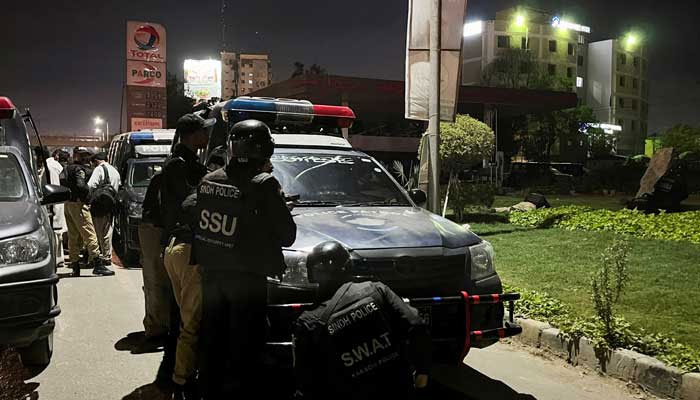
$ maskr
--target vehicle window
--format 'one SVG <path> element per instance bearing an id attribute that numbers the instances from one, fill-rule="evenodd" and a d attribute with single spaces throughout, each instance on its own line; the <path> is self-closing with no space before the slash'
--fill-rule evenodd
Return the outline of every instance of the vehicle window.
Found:
<path id="1" fill-rule="evenodd" d="M 15 157 L 10 154 L 0 154 L 0 202 L 5 202 L 16 201 L 24 198 L 26 194 L 26 183 L 19 165 Z"/>
<path id="2" fill-rule="evenodd" d="M 300 202 L 326 202 L 346 205 L 368 203 L 380 203 L 390 205 L 410 205 L 404 194 L 378 164 L 371 157 L 328 153 L 277 153 L 271 159 L 274 169 L 273 175 L 279 180 L 286 194 L 300 196 Z"/>
<path id="3" fill-rule="evenodd" d="M 155 162 L 153 163 L 136 163 L 132 164 L 132 166 L 129 178 L 129 184 L 133 187 L 147 187 L 149 184 L 153 176 L 161 172 L 162 168 L 162 162 Z"/>

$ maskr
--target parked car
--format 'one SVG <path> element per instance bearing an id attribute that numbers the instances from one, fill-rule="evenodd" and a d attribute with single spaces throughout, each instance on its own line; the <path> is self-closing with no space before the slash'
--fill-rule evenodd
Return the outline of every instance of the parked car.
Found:
<path id="1" fill-rule="evenodd" d="M 146 188 L 152 175 L 160 171 L 160 167 L 170 152 L 175 134 L 175 130 L 150 130 L 125 133 L 115 136 L 110 145 L 108 153 L 108 162 L 114 166 L 120 174 L 123 183 L 118 195 L 119 201 L 114 223 L 113 247 L 125 267 L 135 267 L 139 265 L 139 250 L 138 225 L 140 221 L 143 200 Z"/>
<path id="2" fill-rule="evenodd" d="M 56 245 L 50 216 L 45 206 L 69 200 L 70 192 L 66 187 L 46 184 L 42 186 L 38 174 L 38 162 L 31 149 L 25 121 L 26 116 L 21 115 L 8 98 L 0 96 L 0 345 L 16 347 L 25 366 L 34 376 L 48 366 L 53 352 L 53 332 L 56 318 L 61 312 L 58 302 L 56 259 Z"/>
<path id="3" fill-rule="evenodd" d="M 141 220 L 143 203 L 146 190 L 153 176 L 161 172 L 165 157 L 150 157 L 146 158 L 134 158 L 127 160 L 125 173 L 122 177 L 122 184 L 118 193 L 118 210 L 115 216 L 114 226 L 118 233 L 114 247 L 124 266 L 130 267 L 139 265 L 140 246 L 138 234 L 138 226 Z"/>
<path id="4" fill-rule="evenodd" d="M 300 196 L 293 211 L 297 229 L 297 239 L 293 245 L 283 250 L 287 269 L 281 277 L 268 279 L 268 292 L 270 332 L 268 348 L 274 359 L 292 361 L 289 356 L 291 345 L 290 323 L 305 305 L 313 304 L 317 298 L 317 285 L 309 281 L 309 254 L 318 244 L 331 240 L 341 243 L 350 254 L 353 274 L 357 280 L 379 280 L 390 286 L 396 293 L 415 304 L 432 329 L 436 353 L 453 355 L 455 361 L 464 349 L 491 345 L 501 337 L 517 334 L 521 328 L 504 321 L 504 308 L 501 302 L 502 284 L 493 264 L 493 247 L 468 229 L 421 208 L 426 199 L 426 194 L 418 190 L 405 191 L 380 163 L 363 152 L 355 150 L 345 138 L 333 136 L 355 116 L 348 107 L 318 106 L 305 101 L 245 98 L 233 99 L 213 109 L 208 118 L 222 112 L 230 125 L 241 119 L 255 118 L 266 121 L 273 130 L 276 150 L 271 160 L 274 167 L 273 175 L 279 180 L 286 194 Z M 467 343 L 473 331 L 490 332 L 496 336 L 476 336 L 470 344 L 465 344 L 465 314 L 472 329 L 466 333 Z M 465 305 L 467 295 L 484 295 L 483 304 Z M 215 129 L 210 143 L 220 144 L 228 131 Z M 458 350 L 453 339 L 461 336 Z M 448 299 L 457 300 L 448 305 Z"/>

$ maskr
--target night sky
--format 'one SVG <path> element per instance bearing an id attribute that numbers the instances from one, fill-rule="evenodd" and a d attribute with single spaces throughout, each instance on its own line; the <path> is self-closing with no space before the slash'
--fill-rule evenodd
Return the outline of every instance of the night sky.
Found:
<path id="1" fill-rule="evenodd" d="M 185 58 L 218 58 L 221 44 L 221 0 L 186 0 L 95 1 L 91 0 L 27 0 L 2 2 L 0 69 L 0 95 L 10 96 L 18 106 L 30 106 L 44 134 L 89 134 L 92 130 L 92 118 L 99 114 L 109 120 L 112 133 L 118 129 L 122 86 L 124 77 L 125 21 L 130 19 L 163 23 L 168 31 L 168 70 L 182 76 L 182 63 Z M 288 79 L 295 61 L 321 64 L 330 74 L 403 80 L 404 68 L 407 0 L 362 0 L 344 1 L 322 0 L 229 0 L 226 13 L 228 50 L 270 53 L 275 81 Z M 468 0 L 467 10 L 468 20 L 492 19 L 497 10 L 517 5 L 527 5 L 575 16 L 575 22 L 591 26 L 593 41 L 617 37 L 633 28 L 642 30 L 650 47 L 650 132 L 659 131 L 678 122 L 700 125 L 700 35 L 697 23 L 700 8 L 695 0 L 669 1 L 580 0 L 574 1 L 541 0 L 537 1 Z"/>

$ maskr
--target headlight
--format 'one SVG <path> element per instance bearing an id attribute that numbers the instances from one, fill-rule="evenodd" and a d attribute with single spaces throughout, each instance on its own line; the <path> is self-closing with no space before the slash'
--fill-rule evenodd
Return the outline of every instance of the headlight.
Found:
<path id="1" fill-rule="evenodd" d="M 494 251 L 492 246 L 488 241 L 484 241 L 479 244 L 471 247 L 469 249 L 471 257 L 471 280 L 479 280 L 489 276 L 495 274 L 494 261 L 493 263 L 494 255 Z"/>
<path id="2" fill-rule="evenodd" d="M 315 286 L 308 281 L 307 258 L 308 254 L 303 252 L 291 251 L 284 251 L 284 260 L 287 267 L 281 281 L 283 283 L 298 286 Z"/>
<path id="3" fill-rule="evenodd" d="M 0 266 L 7 266 L 16 264 L 37 262 L 46 258 L 49 254 L 51 242 L 45 230 L 42 226 L 41 228 L 30 234 L 8 240 L 0 241 Z"/>
<path id="4" fill-rule="evenodd" d="M 130 201 L 128 204 L 127 210 L 128 212 L 128 216 L 132 218 L 139 218 L 139 220 L 142 216 L 143 207 L 142 203 Z"/>

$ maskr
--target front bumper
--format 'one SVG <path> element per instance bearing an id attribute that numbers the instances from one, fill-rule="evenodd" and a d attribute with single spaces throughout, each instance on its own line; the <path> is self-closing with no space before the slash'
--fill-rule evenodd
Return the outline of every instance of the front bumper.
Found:
<path id="1" fill-rule="evenodd" d="M 60 314 L 61 310 L 57 303 L 57 294 L 56 285 L 59 279 L 55 273 L 48 278 L 0 284 L 0 329 L 0 344 L 21 347 L 26 346 L 37 340 L 50 335 L 54 328 L 54 318 Z"/>
<path id="2" fill-rule="evenodd" d="M 504 294 L 477 294 L 471 295 L 463 291 L 456 296 L 441 296 L 417 298 L 404 298 L 405 302 L 418 309 L 430 327 L 435 360 L 446 362 L 462 361 L 472 347 L 485 347 L 501 339 L 522 333 L 522 328 L 513 322 L 514 301 L 519 299 L 520 295 L 516 293 Z M 268 317 L 271 329 L 267 346 L 270 362 L 279 365 L 291 365 L 292 359 L 291 351 L 293 346 L 290 328 L 292 323 L 303 311 L 315 307 L 314 303 L 277 303 L 273 298 L 268 306 Z M 509 316 L 507 321 L 503 320 L 504 310 L 503 303 L 508 303 Z M 501 316 L 496 321 L 493 316 Z"/>

